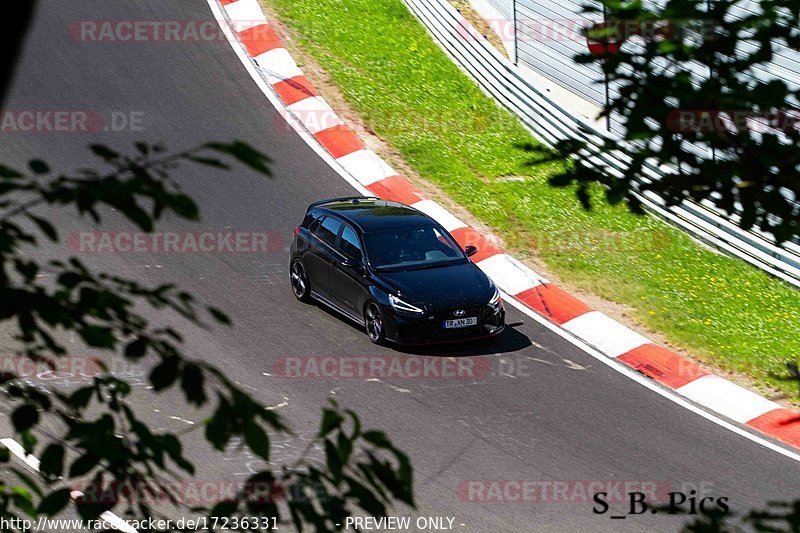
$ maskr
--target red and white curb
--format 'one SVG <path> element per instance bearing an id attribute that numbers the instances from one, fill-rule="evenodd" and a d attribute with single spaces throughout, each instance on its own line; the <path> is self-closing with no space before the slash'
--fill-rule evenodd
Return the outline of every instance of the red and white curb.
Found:
<path id="1" fill-rule="evenodd" d="M 252 65 L 246 65 L 252 74 L 253 66 L 272 91 L 270 98 L 287 120 L 310 144 L 315 142 L 324 149 L 326 159 L 360 191 L 414 207 L 430 215 L 451 232 L 461 246 L 474 245 L 480 250 L 473 258 L 474 262 L 492 278 L 502 291 L 527 309 L 534 311 L 607 357 L 621 362 L 697 404 L 728 419 L 758 431 L 800 450 L 800 413 L 785 408 L 727 380 L 709 373 L 693 362 L 659 345 L 582 302 L 546 280 L 499 248 L 491 239 L 472 228 L 422 193 L 365 145 L 318 93 L 302 72 L 271 27 L 257 0 L 207 0 L 216 13 L 221 5 L 224 16 L 220 22 L 232 37 L 231 43 L 241 58 L 245 52 Z"/>

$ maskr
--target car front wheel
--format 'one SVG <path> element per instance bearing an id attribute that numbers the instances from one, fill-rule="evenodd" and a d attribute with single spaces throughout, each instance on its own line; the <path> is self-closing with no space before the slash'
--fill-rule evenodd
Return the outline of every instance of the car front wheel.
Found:
<path id="1" fill-rule="evenodd" d="M 366 331 L 371 342 L 378 344 L 382 344 L 385 340 L 385 328 L 383 315 L 378 305 L 374 302 L 371 302 L 366 305 L 364 314 Z"/>

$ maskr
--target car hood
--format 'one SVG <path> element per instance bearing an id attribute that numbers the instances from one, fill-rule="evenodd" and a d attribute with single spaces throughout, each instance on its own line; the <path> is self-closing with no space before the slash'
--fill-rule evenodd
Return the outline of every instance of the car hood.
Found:
<path id="1" fill-rule="evenodd" d="M 488 302 L 494 292 L 494 285 L 484 272 L 470 261 L 461 264 L 425 269 L 396 272 L 378 272 L 376 277 L 386 284 L 390 291 L 398 294 L 401 298 L 409 303 L 423 307 L 427 310 L 437 310 L 459 305 L 482 305 Z"/>

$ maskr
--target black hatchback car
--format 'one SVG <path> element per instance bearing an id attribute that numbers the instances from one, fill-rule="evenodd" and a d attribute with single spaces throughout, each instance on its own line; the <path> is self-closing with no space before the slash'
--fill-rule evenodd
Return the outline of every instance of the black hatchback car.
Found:
<path id="1" fill-rule="evenodd" d="M 365 327 L 371 342 L 380 343 L 386 340 L 406 344 L 458 341 L 498 335 L 505 327 L 505 313 L 499 291 L 491 280 L 468 258 L 478 250 L 470 245 L 464 251 L 446 230 L 428 215 L 406 205 L 370 197 L 346 197 L 316 202 L 310 206 L 301 225 L 296 228 L 290 262 L 291 287 L 297 299 L 306 302 L 317 300 Z"/>

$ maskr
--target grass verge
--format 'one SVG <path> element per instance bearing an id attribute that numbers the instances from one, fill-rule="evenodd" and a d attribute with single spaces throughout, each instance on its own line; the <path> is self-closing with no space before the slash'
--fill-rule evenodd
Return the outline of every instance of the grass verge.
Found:
<path id="1" fill-rule="evenodd" d="M 530 164 L 548 155 L 511 114 L 497 107 L 442 52 L 400 0 L 267 0 L 267 4 L 297 36 L 299 45 L 323 67 L 367 127 L 392 146 L 421 177 L 433 183 L 501 235 L 509 249 L 523 257 L 536 254 L 566 285 L 627 306 L 632 319 L 663 336 L 669 343 L 718 368 L 750 377 L 758 387 L 776 389 L 796 402 L 797 386 L 774 377 L 785 372 L 785 363 L 800 354 L 800 292 L 743 263 L 709 251 L 676 230 L 651 217 L 637 217 L 621 207 L 606 206 L 598 196 L 593 211 L 582 210 L 572 188 L 553 188 L 545 182 L 561 163 Z"/>

